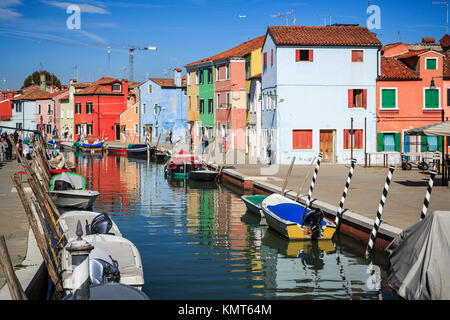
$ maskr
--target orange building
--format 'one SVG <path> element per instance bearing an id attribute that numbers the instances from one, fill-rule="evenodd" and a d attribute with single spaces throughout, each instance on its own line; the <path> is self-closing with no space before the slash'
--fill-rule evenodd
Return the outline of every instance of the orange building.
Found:
<path id="1" fill-rule="evenodd" d="M 377 151 L 420 152 L 442 150 L 442 137 L 410 137 L 404 134 L 406 130 L 435 123 L 441 122 L 444 114 L 448 115 L 449 109 L 447 99 L 447 87 L 444 83 L 444 72 L 447 62 L 447 56 L 438 43 L 434 43 L 434 38 L 424 38 L 422 46 L 416 44 L 412 50 L 412 45 L 397 43 L 383 47 L 380 66 L 380 74 L 377 80 L 377 99 L 376 103 L 377 117 Z"/>

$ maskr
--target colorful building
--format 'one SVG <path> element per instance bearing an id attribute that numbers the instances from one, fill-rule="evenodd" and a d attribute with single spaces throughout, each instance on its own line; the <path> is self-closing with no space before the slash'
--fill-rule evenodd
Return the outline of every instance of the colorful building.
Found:
<path id="1" fill-rule="evenodd" d="M 196 67 L 190 67 L 186 66 L 187 74 L 187 129 L 189 133 L 192 146 L 192 149 L 194 152 L 199 150 L 201 134 L 200 109 L 199 92 L 198 75 Z"/>
<path id="2" fill-rule="evenodd" d="M 129 91 L 127 103 L 127 109 L 120 115 L 121 137 L 120 141 L 124 143 L 138 143 L 140 140 L 140 93 L 139 86 L 143 83 L 134 82 L 129 84 Z"/>
<path id="3" fill-rule="evenodd" d="M 20 91 L 10 90 L 6 90 L 4 91 L 0 91 L 0 121 L 9 121 L 12 117 L 13 112 L 11 111 L 13 110 L 12 105 L 12 101 L 16 95 L 20 94 L 21 92 Z"/>
<path id="4" fill-rule="evenodd" d="M 160 142 L 170 142 L 171 137 L 173 144 L 179 139 L 185 139 L 187 132 L 186 82 L 181 75 L 181 69 L 174 69 L 174 78 L 151 78 L 143 83 L 139 88 L 140 92 L 140 99 L 141 113 L 140 115 L 141 141 L 145 141 L 145 135 L 149 132 L 152 142 L 156 143 L 160 135 Z"/>
<path id="5" fill-rule="evenodd" d="M 120 141 L 121 134 L 120 127 L 120 115 L 127 109 L 128 89 L 128 79 L 120 80 L 108 77 L 104 77 L 91 84 L 88 84 L 85 88 L 78 90 L 74 93 L 74 126 L 75 130 L 74 139 L 77 140 L 81 135 L 86 136 L 93 136 L 102 139 L 107 135 L 109 141 Z"/>
<path id="6" fill-rule="evenodd" d="M 269 26 L 262 51 L 263 56 L 262 87 L 262 117 L 261 121 L 262 131 L 261 144 L 265 149 L 261 156 L 262 160 L 268 157 L 267 148 L 271 142 L 271 162 L 289 164 L 295 155 L 297 163 L 310 163 L 319 153 L 323 153 L 323 160 L 335 163 L 349 163 L 352 156 L 360 163 L 364 163 L 364 151 L 373 153 L 376 149 L 376 124 L 375 117 L 376 81 L 378 74 L 380 41 L 366 27 L 333 25 L 335 26 Z M 353 139 L 350 133 L 353 124 Z"/>
<path id="7" fill-rule="evenodd" d="M 383 46 L 383 55 L 381 59 L 381 72 L 377 80 L 377 151 L 420 152 L 442 150 L 442 137 L 408 136 L 403 132 L 410 129 L 440 122 L 448 111 L 448 88 L 445 76 L 448 72 L 447 67 L 447 57 L 438 44 L 434 43 L 434 38 L 423 38 L 423 45 L 418 44 L 408 45 L 400 43 Z"/>
<path id="8" fill-rule="evenodd" d="M 75 87 L 70 86 L 68 90 L 59 98 L 60 110 L 61 117 L 60 118 L 60 138 L 65 140 L 72 141 L 74 138 L 74 99 Z"/>

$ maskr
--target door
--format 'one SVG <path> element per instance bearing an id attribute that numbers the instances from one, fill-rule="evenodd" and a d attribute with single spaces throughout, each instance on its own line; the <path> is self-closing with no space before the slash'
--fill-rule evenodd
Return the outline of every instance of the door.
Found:
<path id="1" fill-rule="evenodd" d="M 334 149 L 334 130 L 320 130 L 320 153 L 322 153 L 323 157 L 323 161 L 333 161 Z"/>
<path id="2" fill-rule="evenodd" d="M 115 139 L 116 141 L 120 141 L 120 124 L 115 124 Z"/>

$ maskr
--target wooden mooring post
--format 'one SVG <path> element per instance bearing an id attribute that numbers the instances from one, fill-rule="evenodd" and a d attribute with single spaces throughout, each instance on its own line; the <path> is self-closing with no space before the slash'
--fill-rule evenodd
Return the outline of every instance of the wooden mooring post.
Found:
<path id="1" fill-rule="evenodd" d="M 3 270 L 12 300 L 28 300 L 28 299 L 15 273 L 9 253 L 6 245 L 6 241 L 4 236 L 0 234 L 0 262 L 3 268 Z"/>
<path id="2" fill-rule="evenodd" d="M 282 193 L 280 194 L 284 195 L 285 193 L 285 192 L 287 185 L 288 179 L 291 174 L 294 164 L 294 163 L 296 159 L 295 155 L 292 160 L 288 171 L 282 188 Z"/>

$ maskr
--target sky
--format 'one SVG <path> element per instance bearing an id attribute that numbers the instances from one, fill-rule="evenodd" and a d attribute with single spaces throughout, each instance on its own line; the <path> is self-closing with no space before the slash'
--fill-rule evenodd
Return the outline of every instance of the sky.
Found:
<path id="1" fill-rule="evenodd" d="M 78 81 L 94 81 L 103 76 L 111 76 L 119 79 L 128 78 L 129 58 L 128 47 L 157 46 L 157 51 L 136 50 L 134 57 L 134 81 L 144 81 L 150 77 L 172 77 L 174 68 L 182 68 L 187 64 L 217 54 L 248 40 L 265 34 L 269 25 L 293 25 L 295 20 L 295 25 L 322 26 L 326 24 L 341 23 L 358 24 L 365 27 L 370 14 L 366 13 L 369 5 L 377 5 L 380 10 L 380 29 L 372 29 L 383 44 L 398 42 L 417 43 L 424 37 L 434 37 L 438 42 L 446 32 L 446 4 L 432 4 L 446 1 L 420 0 L 377 0 L 348 0 L 344 1 L 318 0 L 277 1 L 271 0 L 174 0 L 170 1 L 150 0 L 81 0 L 72 2 L 68 0 L 0 0 L 0 90 L 19 89 L 28 75 L 41 69 L 54 73 L 64 84 L 68 84 L 70 79 L 78 77 Z M 75 3 L 80 10 L 79 28 L 73 28 L 73 11 L 67 12 L 67 8 Z M 108 45 L 112 49 L 108 55 Z"/>

